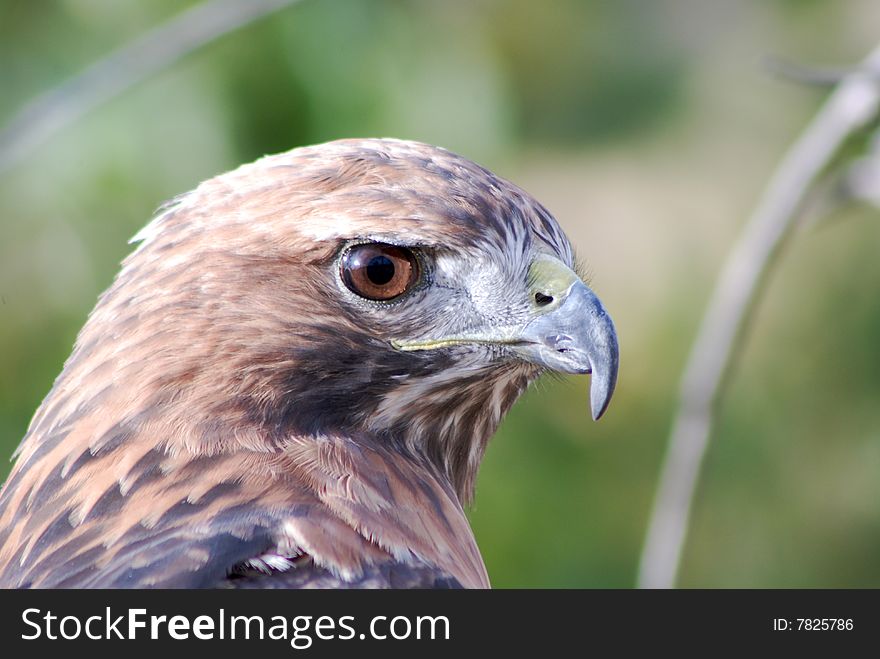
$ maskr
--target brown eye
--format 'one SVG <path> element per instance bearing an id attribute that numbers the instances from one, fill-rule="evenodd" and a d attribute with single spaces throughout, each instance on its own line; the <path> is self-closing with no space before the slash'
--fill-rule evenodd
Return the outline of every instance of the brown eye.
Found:
<path id="1" fill-rule="evenodd" d="M 380 243 L 355 245 L 344 254 L 341 263 L 341 274 L 343 282 L 351 291 L 360 296 L 374 301 L 386 301 L 398 297 L 408 290 L 417 280 L 419 272 L 418 261 L 412 252 L 406 248 Z"/>

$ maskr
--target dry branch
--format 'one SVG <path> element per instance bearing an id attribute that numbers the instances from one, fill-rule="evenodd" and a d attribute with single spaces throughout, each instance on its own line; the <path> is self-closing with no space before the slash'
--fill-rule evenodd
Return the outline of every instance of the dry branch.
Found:
<path id="1" fill-rule="evenodd" d="M 211 0 L 199 4 L 147 32 L 91 66 L 81 73 L 38 96 L 24 106 L 0 132 L 0 173 L 11 167 L 58 131 L 95 108 L 202 46 L 298 0 Z"/>
<path id="2" fill-rule="evenodd" d="M 701 466 L 708 444 L 717 408 L 750 318 L 783 244 L 795 227 L 809 191 L 848 137 L 877 117 L 880 100 L 880 50 L 879 46 L 859 68 L 845 76 L 812 122 L 782 160 L 757 207 L 732 250 L 712 293 L 682 379 L 678 410 L 673 425 L 640 563 L 638 586 L 645 588 L 669 588 L 675 585 L 688 526 L 691 506 Z"/>

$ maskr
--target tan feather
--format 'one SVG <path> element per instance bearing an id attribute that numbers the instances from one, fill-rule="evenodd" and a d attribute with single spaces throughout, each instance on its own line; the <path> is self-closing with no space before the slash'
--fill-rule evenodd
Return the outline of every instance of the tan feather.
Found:
<path id="1" fill-rule="evenodd" d="M 464 365 L 440 372 L 437 365 L 420 365 L 424 373 L 402 372 L 389 342 L 404 326 L 385 326 L 345 301 L 332 271 L 341 244 L 354 238 L 417 242 L 427 248 L 497 255 L 501 268 L 515 268 L 524 241 L 534 234 L 571 262 L 571 248 L 548 213 L 522 191 L 463 158 L 428 145 L 390 140 L 352 140 L 305 148 L 266 158 L 210 180 L 168 205 L 135 239 L 140 242 L 90 316 L 65 367 L 33 419 L 0 497 L 0 586 L 138 586 L 219 585 L 238 564 L 265 555 L 302 557 L 344 582 L 354 582 L 371 567 L 393 563 L 435 570 L 467 587 L 489 587 L 487 574 L 461 504 L 470 498 L 486 443 L 510 405 L 539 371 L 526 363 Z M 345 368 L 364 378 L 361 390 L 346 388 Z"/>

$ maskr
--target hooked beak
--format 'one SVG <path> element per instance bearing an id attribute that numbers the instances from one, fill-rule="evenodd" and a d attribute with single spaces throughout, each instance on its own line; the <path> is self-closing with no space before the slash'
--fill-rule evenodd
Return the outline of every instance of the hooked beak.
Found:
<path id="1" fill-rule="evenodd" d="M 552 309 L 539 315 L 526 325 L 519 338 L 522 342 L 513 348 L 525 359 L 554 371 L 575 374 L 591 374 L 590 400 L 593 420 L 598 420 L 606 410 L 613 394 L 617 379 L 619 358 L 618 342 L 613 322 L 597 296 L 572 272 L 574 279 L 564 292 L 554 291 L 554 295 L 543 294 L 561 302 Z"/>
<path id="2" fill-rule="evenodd" d="M 433 350 L 457 345 L 478 344 L 506 346 L 522 359 L 553 371 L 574 374 L 592 374 L 590 398 L 593 419 L 598 420 L 607 408 L 616 386 L 619 359 L 617 337 L 613 323 L 599 299 L 576 273 L 555 257 L 542 255 L 534 260 L 529 271 L 529 293 L 533 306 L 524 325 L 484 328 L 477 332 L 419 340 L 391 340 L 397 350 L 408 351 Z"/>

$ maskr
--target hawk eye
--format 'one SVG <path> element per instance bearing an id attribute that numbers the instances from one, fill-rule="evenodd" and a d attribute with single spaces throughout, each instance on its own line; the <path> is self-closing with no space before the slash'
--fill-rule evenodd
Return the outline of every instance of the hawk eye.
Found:
<path id="1" fill-rule="evenodd" d="M 356 294 L 367 299 L 377 301 L 386 301 L 391 300 L 403 294 L 417 281 L 419 273 L 419 264 L 414 254 L 408 249 L 384 243 L 371 243 L 353 246 L 344 253 L 341 262 L 341 277 L 347 288 Z"/>

